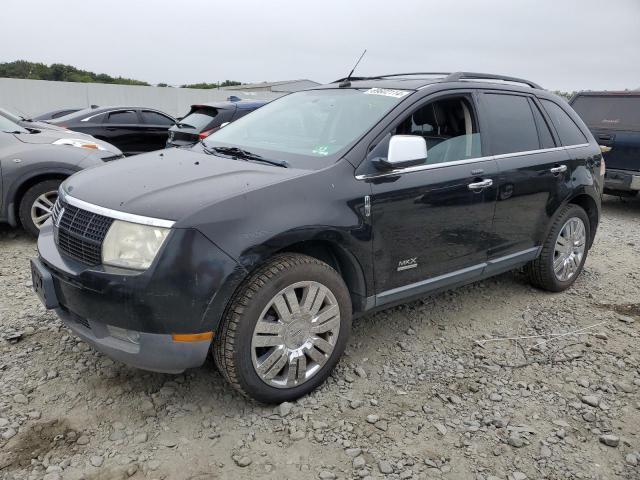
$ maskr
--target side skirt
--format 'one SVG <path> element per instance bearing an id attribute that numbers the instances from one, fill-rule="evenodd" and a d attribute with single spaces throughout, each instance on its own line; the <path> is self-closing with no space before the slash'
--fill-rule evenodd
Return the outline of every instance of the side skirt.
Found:
<path id="1" fill-rule="evenodd" d="M 484 262 L 479 264 L 442 275 L 382 292 L 365 300 L 365 311 L 369 311 L 401 303 L 405 301 L 482 280 L 519 267 L 537 258 L 542 247 L 535 247 Z"/>

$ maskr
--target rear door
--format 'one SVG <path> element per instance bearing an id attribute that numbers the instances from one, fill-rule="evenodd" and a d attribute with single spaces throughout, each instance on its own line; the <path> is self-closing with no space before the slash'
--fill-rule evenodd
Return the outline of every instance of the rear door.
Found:
<path id="1" fill-rule="evenodd" d="M 481 122 L 488 134 L 489 150 L 496 160 L 499 171 L 497 200 L 493 225 L 493 233 L 489 254 L 489 260 L 510 258 L 516 263 L 530 259 L 536 255 L 548 222 L 570 187 L 571 172 L 570 159 L 566 150 L 555 140 L 547 120 L 533 96 L 520 93 L 504 91 L 485 91 L 480 94 Z"/>
<path id="2" fill-rule="evenodd" d="M 599 145 L 610 147 L 612 149 L 604 155 L 608 169 L 615 170 L 640 171 L 640 94 L 617 94 L 597 95 L 589 94 L 587 95 L 578 95 L 572 100 L 571 105 L 592 132 Z"/>
<path id="3" fill-rule="evenodd" d="M 142 134 L 144 135 L 145 143 L 145 151 L 151 151 L 161 149 L 165 147 L 167 141 L 169 128 L 176 123 L 172 118 L 153 110 L 141 110 L 141 116 L 143 123 Z"/>

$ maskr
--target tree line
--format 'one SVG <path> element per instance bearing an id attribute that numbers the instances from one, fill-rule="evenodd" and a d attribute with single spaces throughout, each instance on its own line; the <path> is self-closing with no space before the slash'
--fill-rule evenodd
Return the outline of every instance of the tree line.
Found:
<path id="1" fill-rule="evenodd" d="M 60 64 L 56 63 L 49 65 L 42 63 L 19 60 L 17 61 L 0 63 L 0 77 L 10 78 L 89 83 L 97 83 L 131 85 L 150 86 L 148 82 L 122 77 L 113 77 L 107 74 L 82 70 L 70 65 Z M 216 83 L 198 83 L 181 85 L 180 88 L 211 89 L 237 85 L 241 85 L 243 83 L 233 80 L 225 80 L 224 82 Z M 170 85 L 163 83 L 159 83 L 157 87 L 170 87 Z"/>

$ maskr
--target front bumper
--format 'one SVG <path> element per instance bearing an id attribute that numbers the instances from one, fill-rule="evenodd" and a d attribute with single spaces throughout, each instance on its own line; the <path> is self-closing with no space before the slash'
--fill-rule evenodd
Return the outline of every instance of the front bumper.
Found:
<path id="1" fill-rule="evenodd" d="M 199 367 L 205 362 L 211 341 L 187 342 L 174 342 L 171 335 L 140 332 L 136 332 L 138 342 L 134 343 L 111 335 L 107 325 L 86 319 L 82 319 L 62 308 L 57 308 L 56 312 L 65 325 L 73 331 L 76 335 L 99 351 L 113 359 L 134 367 L 146 370 L 167 373 L 180 373 L 187 369 Z"/>
<path id="2" fill-rule="evenodd" d="M 605 173 L 605 194 L 607 190 L 612 191 L 640 191 L 640 172 L 634 171 L 607 169 Z"/>
<path id="3" fill-rule="evenodd" d="M 171 233 L 153 265 L 143 273 L 102 266 L 89 267 L 60 254 L 54 241 L 52 224 L 48 221 L 41 230 L 38 241 L 39 257 L 31 261 L 34 288 L 47 308 L 54 309 L 63 322 L 81 338 L 109 357 L 135 367 L 155 371 L 174 373 L 203 365 L 212 340 L 182 342 L 174 341 L 173 334 L 198 334 L 216 330 L 218 319 L 211 316 L 212 305 L 225 301 L 220 294 L 227 279 L 239 269 L 236 263 L 195 229 L 176 229 Z M 130 332 L 135 341 L 122 335 L 123 331 Z"/>

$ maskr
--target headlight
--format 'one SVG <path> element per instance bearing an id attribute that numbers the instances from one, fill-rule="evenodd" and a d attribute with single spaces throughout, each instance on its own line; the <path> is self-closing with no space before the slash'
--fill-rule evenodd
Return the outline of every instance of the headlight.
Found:
<path id="1" fill-rule="evenodd" d="M 102 260 L 103 264 L 141 270 L 148 269 L 171 229 L 150 226 L 115 220 L 109 229 L 102 245 Z"/>
<path id="2" fill-rule="evenodd" d="M 96 150 L 106 150 L 105 148 L 97 143 L 81 139 L 67 138 L 62 138 L 64 139 L 59 139 L 53 142 L 54 145 L 67 145 L 75 147 Z"/>

